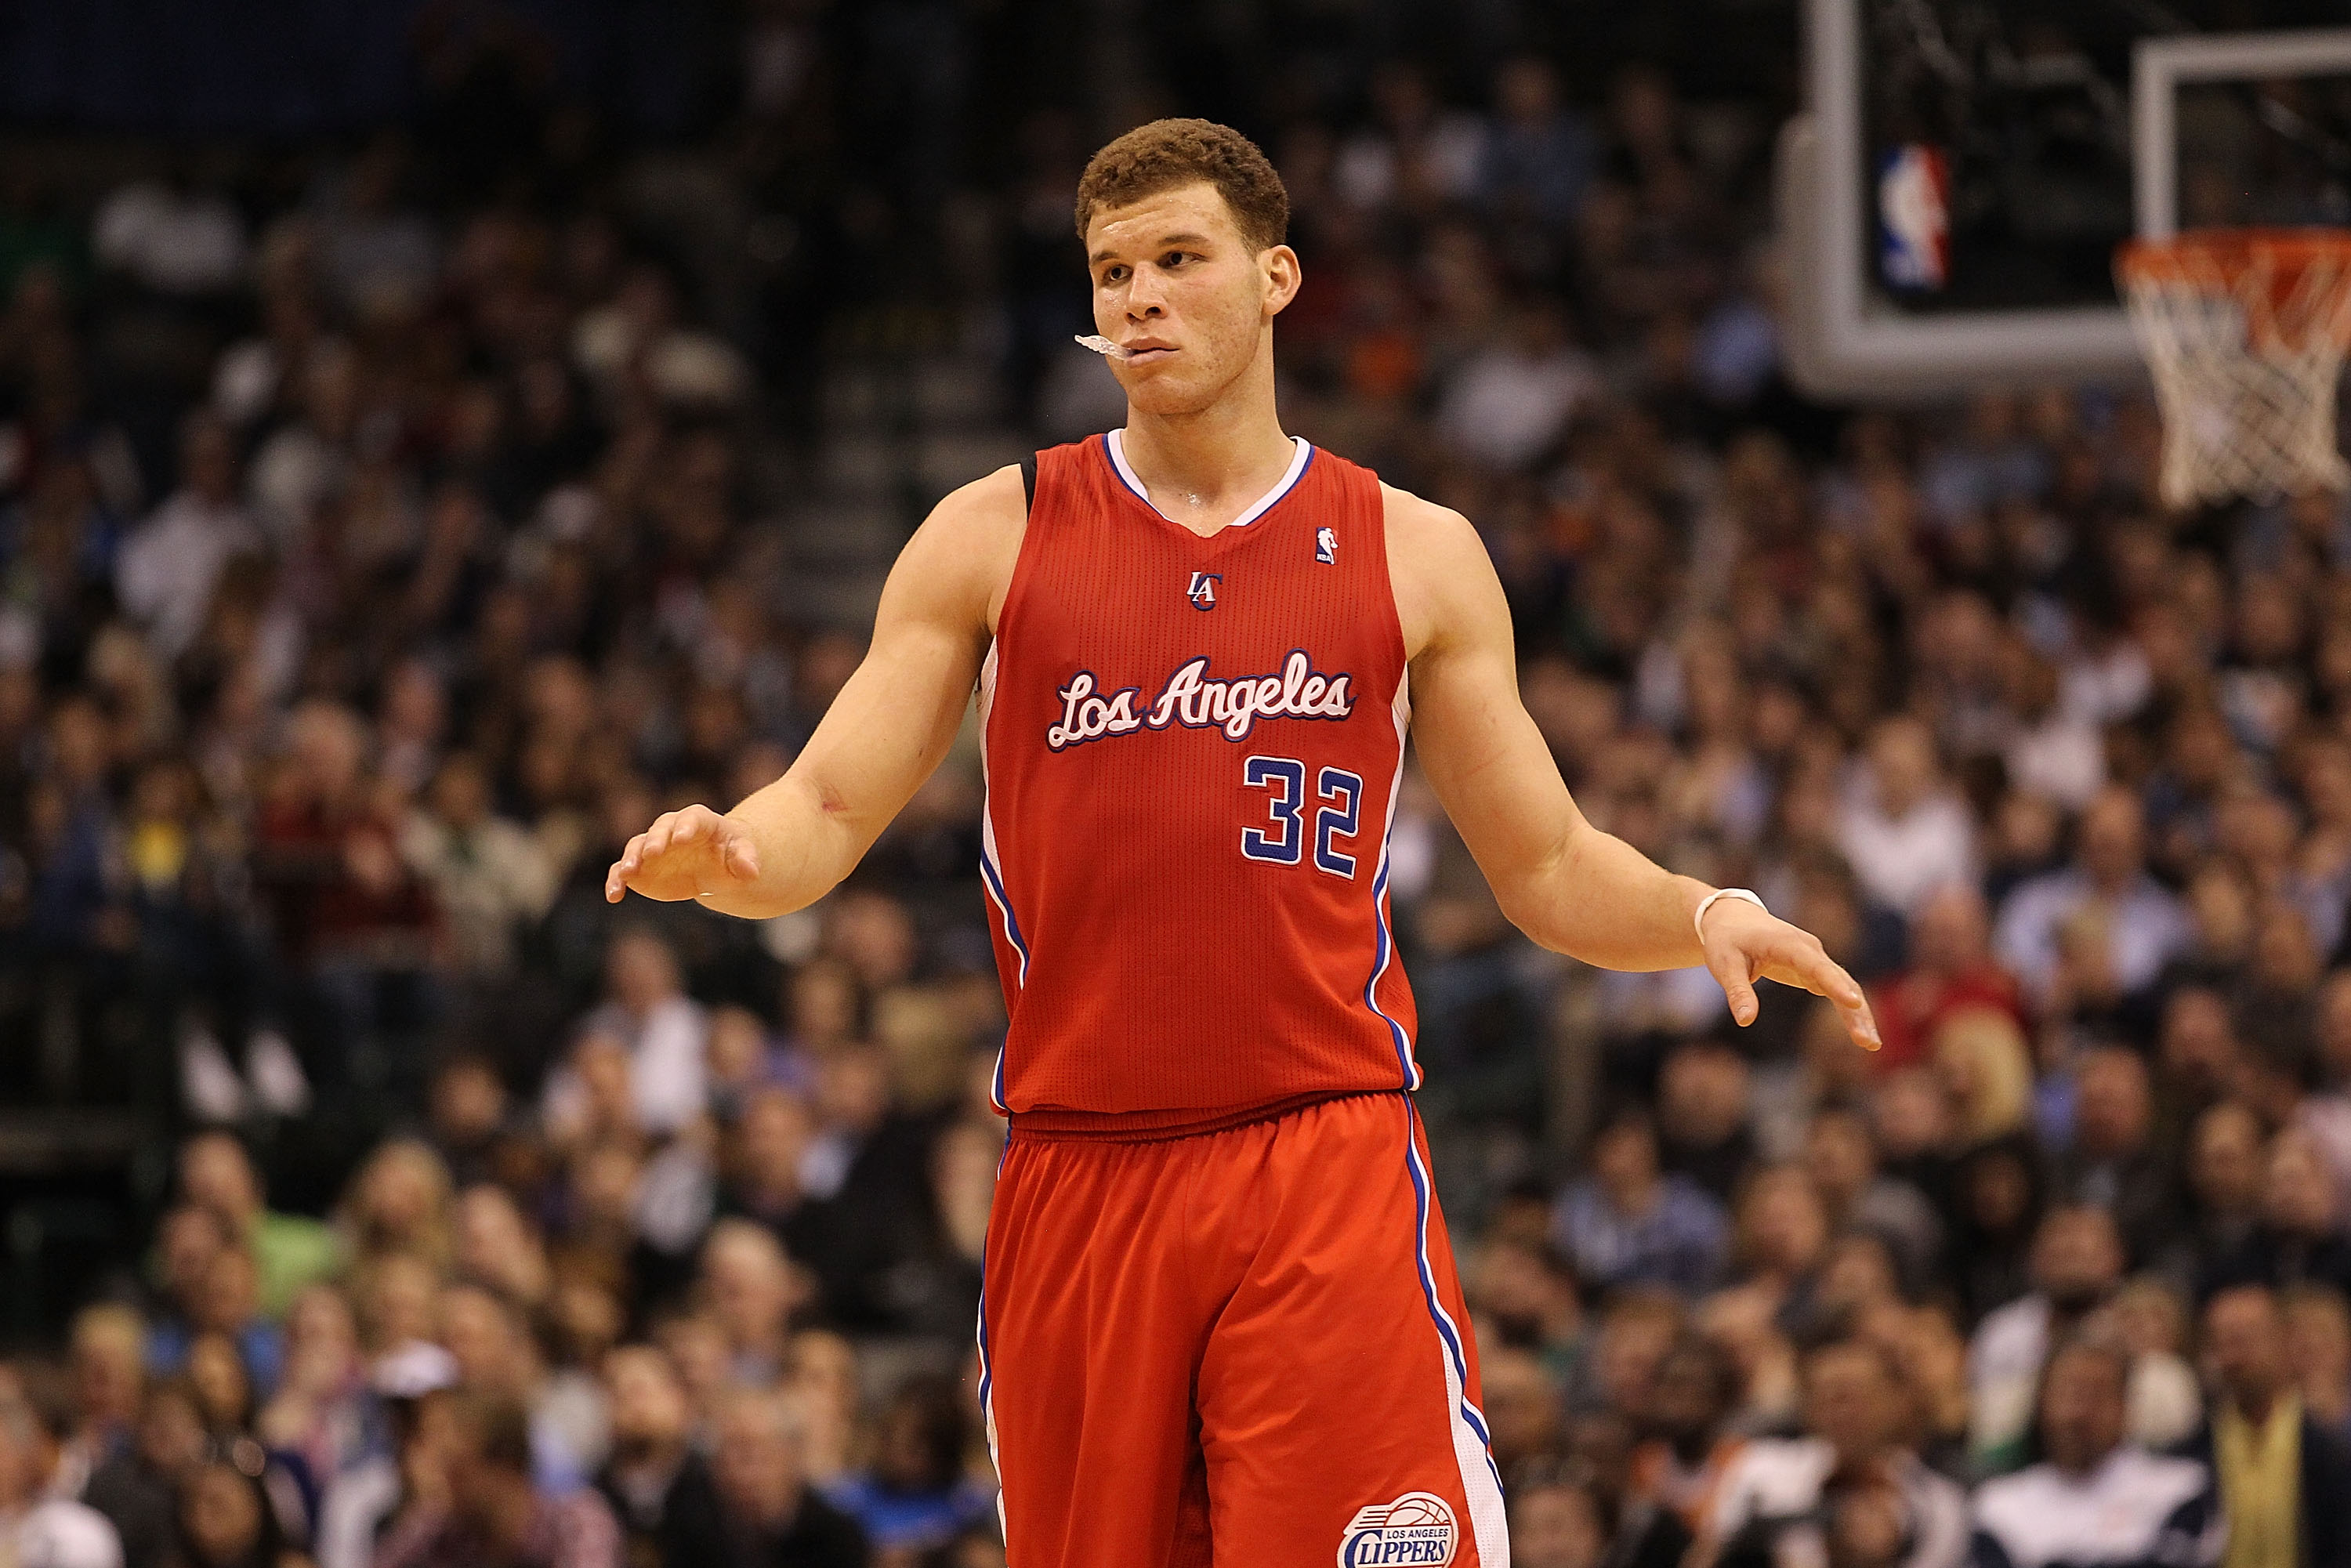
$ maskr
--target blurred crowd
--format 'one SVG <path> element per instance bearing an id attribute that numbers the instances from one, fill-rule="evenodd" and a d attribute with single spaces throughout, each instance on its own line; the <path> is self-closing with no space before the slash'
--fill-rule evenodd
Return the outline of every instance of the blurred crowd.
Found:
<path id="1" fill-rule="evenodd" d="M 945 68 L 866 90 L 872 59 L 953 59 L 980 8 L 753 5 L 735 42 L 740 101 L 707 142 L 633 155 L 569 107 L 441 119 L 228 176 L 162 148 L 75 195 L 12 170 L 0 191 L 0 1097 L 17 1106 L 124 1103 L 172 1137 L 141 1239 L 55 1342 L 0 1363 L 0 1533 L 28 1568 L 1000 1564 L 967 1338 L 1001 1129 L 985 1093 L 1001 1018 L 977 880 L 979 786 L 969 737 L 845 888 L 806 915 L 756 925 L 601 894 L 616 848 L 666 806 L 731 803 L 785 768 L 860 655 L 863 630 L 792 610 L 792 499 L 823 466 L 824 365 L 901 305 L 999 388 L 1040 444 L 1115 423 L 1116 386 L 1068 337 L 1089 327 L 1069 197 L 1089 147 L 1163 105 L 1140 78 L 1095 110 L 998 101 Z M 1428 1112 L 1522 1568 L 1942 1568 L 2351 1562 L 2351 515 L 2334 495 L 2179 515 L 2153 498 L 2158 423 L 2137 394 L 2027 391 L 1919 413 L 1821 409 L 1785 382 L 1763 174 L 1774 99 L 1681 97 L 1669 72 L 1631 64 L 1595 82 L 1472 28 L 1453 68 L 1351 58 L 1312 30 L 1269 45 L 1248 110 L 1290 184 L 1307 287 L 1278 332 L 1290 425 L 1473 517 L 1511 597 L 1526 701 L 1588 815 L 1671 868 L 1761 893 L 1869 986 L 1887 1043 L 1865 1057 L 1811 998 L 1773 988 L 1744 1031 L 1703 972 L 1598 976 L 1518 939 L 1416 777 L 1394 829 L 1399 937 L 1422 1004 Z M 448 128 L 507 126 L 493 159 Z"/>

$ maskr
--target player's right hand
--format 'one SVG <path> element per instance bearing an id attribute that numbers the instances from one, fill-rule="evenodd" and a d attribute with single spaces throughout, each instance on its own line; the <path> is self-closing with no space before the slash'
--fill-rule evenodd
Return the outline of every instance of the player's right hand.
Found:
<path id="1" fill-rule="evenodd" d="M 629 889 L 661 901 L 684 901 L 722 892 L 744 890 L 758 880 L 760 869 L 757 846 L 747 828 L 699 804 L 659 816 L 647 831 L 633 837 L 608 871 L 604 894 L 609 903 L 619 903 Z"/>

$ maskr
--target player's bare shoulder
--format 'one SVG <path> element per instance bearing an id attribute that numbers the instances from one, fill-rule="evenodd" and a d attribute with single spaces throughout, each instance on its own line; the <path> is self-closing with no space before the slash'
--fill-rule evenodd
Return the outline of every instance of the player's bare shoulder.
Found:
<path id="1" fill-rule="evenodd" d="M 1408 658 L 1416 659 L 1424 650 L 1458 636 L 1463 630 L 1492 618 L 1507 629 L 1509 610 L 1489 555 L 1474 526 L 1462 514 L 1383 482 L 1382 491 L 1391 581 Z"/>
<path id="2" fill-rule="evenodd" d="M 976 631 L 991 636 L 1021 548 L 1028 515 L 1027 488 L 1019 466 L 1008 465 L 955 489 L 940 500 L 907 544 L 892 573 L 891 595 L 903 595 L 935 613 L 969 617 Z"/>

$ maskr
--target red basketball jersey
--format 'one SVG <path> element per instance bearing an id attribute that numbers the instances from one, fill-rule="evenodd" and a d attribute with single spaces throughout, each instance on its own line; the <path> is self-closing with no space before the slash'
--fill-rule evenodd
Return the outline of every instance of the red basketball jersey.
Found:
<path id="1" fill-rule="evenodd" d="M 1374 474 L 1302 442 L 1283 481 L 1237 523 L 1205 539 L 1157 512 L 1126 465 L 1115 434 L 1039 453 L 1027 530 L 980 684 L 987 781 L 983 871 L 1010 1027 L 995 1082 L 998 1104 L 1036 1130 L 1130 1132 L 1203 1129 L 1322 1097 L 1417 1087 L 1412 998 L 1395 953 L 1387 894 L 1387 852 L 1408 715 L 1404 644 L 1390 583 L 1380 486 Z"/>

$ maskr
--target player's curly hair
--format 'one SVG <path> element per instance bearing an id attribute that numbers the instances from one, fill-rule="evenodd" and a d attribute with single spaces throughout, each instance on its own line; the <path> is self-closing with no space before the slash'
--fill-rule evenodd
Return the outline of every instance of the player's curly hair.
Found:
<path id="1" fill-rule="evenodd" d="M 1286 239 L 1290 211 L 1286 189 L 1272 164 L 1254 142 L 1232 128 L 1196 118 L 1161 119 L 1134 129 L 1103 146 L 1089 162 L 1076 189 L 1075 225 L 1081 241 L 1096 210 L 1120 207 L 1179 186 L 1205 181 L 1214 185 L 1224 198 L 1244 239 L 1257 251 L 1282 244 Z"/>

